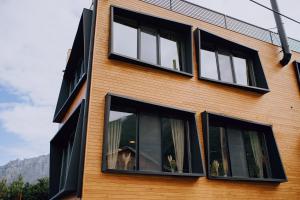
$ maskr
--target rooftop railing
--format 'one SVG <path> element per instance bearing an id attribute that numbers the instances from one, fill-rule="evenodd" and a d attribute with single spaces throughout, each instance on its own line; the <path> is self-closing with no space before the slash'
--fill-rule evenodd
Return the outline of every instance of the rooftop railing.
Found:
<path id="1" fill-rule="evenodd" d="M 177 13 L 196 19 L 218 26 L 250 37 L 266 42 L 279 46 L 281 45 L 280 39 L 278 34 L 267 29 L 262 28 L 257 26 L 223 14 L 203 7 L 183 0 L 141 0 L 141 1 L 158 6 Z M 291 50 L 295 51 L 300 52 L 300 41 L 296 40 L 297 39 L 288 38 L 289 45 Z"/>

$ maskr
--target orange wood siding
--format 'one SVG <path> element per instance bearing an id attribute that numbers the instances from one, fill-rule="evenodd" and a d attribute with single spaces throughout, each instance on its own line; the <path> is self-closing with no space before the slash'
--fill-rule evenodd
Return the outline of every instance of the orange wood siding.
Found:
<path id="1" fill-rule="evenodd" d="M 83 98 L 84 100 L 86 95 L 86 88 L 87 84 L 86 80 L 82 86 L 81 86 L 80 90 L 79 90 L 77 95 L 73 101 L 70 105 L 64 117 L 63 118 L 61 124 L 60 122 L 60 126 L 64 124 L 74 111 L 81 102 Z"/>
<path id="2" fill-rule="evenodd" d="M 107 0 L 98 2 L 93 63 L 86 147 L 83 187 L 83 200 L 102 199 L 173 199 L 273 199 L 300 199 L 300 96 L 294 68 L 292 63 L 285 67 L 280 66 L 279 62 L 282 57 L 281 48 L 228 30 L 215 26 L 136 0 Z M 202 153 L 204 150 L 202 129 L 200 113 L 206 110 L 273 125 L 274 134 L 277 142 L 283 164 L 288 178 L 288 182 L 280 184 L 211 180 L 204 178 L 194 179 L 182 177 L 167 177 L 117 174 L 101 174 L 101 164 L 103 137 L 104 113 L 104 98 L 107 92 L 111 92 L 136 98 L 143 100 L 195 111 L 197 115 L 199 136 L 202 146 Z M 239 89 L 198 80 L 197 75 L 196 53 L 194 43 L 193 48 L 194 77 L 190 78 L 172 73 L 114 60 L 108 60 L 109 28 L 109 8 L 111 4 L 192 25 L 194 29 L 201 28 L 249 47 L 258 50 L 269 87 L 271 92 L 264 95 L 257 94 Z M 300 59 L 300 53 L 293 53 L 293 60 Z"/>

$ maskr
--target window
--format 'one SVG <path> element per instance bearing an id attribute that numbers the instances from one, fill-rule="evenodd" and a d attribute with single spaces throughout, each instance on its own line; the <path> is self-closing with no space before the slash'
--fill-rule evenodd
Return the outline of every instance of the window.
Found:
<path id="1" fill-rule="evenodd" d="M 57 123 L 61 122 L 69 107 L 80 90 L 84 84 L 86 80 L 87 69 L 88 61 L 88 54 L 89 50 L 91 29 L 92 11 L 85 9 L 82 14 L 76 35 L 74 41 L 70 55 L 68 59 L 66 67 L 64 71 L 63 78 L 55 111 L 54 116 L 53 122 L 57 122 Z"/>
<path id="2" fill-rule="evenodd" d="M 191 26 L 186 25 L 146 15 L 115 7 L 111 7 L 112 20 L 111 24 L 111 35 L 110 58 L 114 58 L 124 60 L 138 64 L 157 68 L 169 71 L 176 72 L 191 76 L 192 74 L 192 59 L 191 36 Z"/>
<path id="3" fill-rule="evenodd" d="M 268 87 L 260 61 L 258 54 L 258 52 L 247 47 L 244 47 L 240 45 L 222 38 L 202 30 L 199 29 L 195 31 L 198 55 L 199 75 L 200 79 L 218 83 L 220 83 L 244 89 L 261 93 L 265 93 L 269 91 Z"/>
<path id="4" fill-rule="evenodd" d="M 84 107 L 85 101 L 83 100 L 79 106 L 75 110 L 71 116 L 59 130 L 50 143 L 50 181 L 49 179 L 50 188 L 49 190 L 51 199 L 60 199 L 64 194 L 76 193 L 78 197 L 81 192 L 79 183 L 80 184 L 83 174 L 81 170 L 79 169 L 83 167 L 83 158 L 84 146 L 82 141 L 84 141 L 83 124 Z"/>
<path id="5" fill-rule="evenodd" d="M 105 137 L 105 150 L 103 156 L 103 161 L 102 165 L 103 171 L 131 173 L 170 175 L 195 176 L 203 176 L 203 170 L 200 150 L 194 115 L 193 113 L 146 103 L 114 95 L 108 94 L 106 98 L 108 117 L 106 126 Z"/>
<path id="6" fill-rule="evenodd" d="M 209 178 L 218 179 L 249 180 L 283 182 L 287 180 L 285 174 L 276 145 L 271 126 L 259 124 L 253 122 L 245 121 L 210 113 L 204 112 L 202 114 L 204 137 L 206 141 L 208 173 Z"/>

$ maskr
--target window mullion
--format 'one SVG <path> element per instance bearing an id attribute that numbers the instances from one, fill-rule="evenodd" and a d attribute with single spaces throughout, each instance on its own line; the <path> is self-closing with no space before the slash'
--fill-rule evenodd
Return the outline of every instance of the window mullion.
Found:
<path id="1" fill-rule="evenodd" d="M 158 28 L 156 38 L 157 46 L 156 44 L 157 48 L 157 64 L 160 65 L 161 65 L 161 50 L 160 35 L 160 31 Z"/>
<path id="2" fill-rule="evenodd" d="M 137 118 L 136 123 L 136 157 L 135 161 L 136 163 L 136 167 L 135 171 L 139 171 L 139 129 L 140 115 L 138 111 L 136 114 L 136 120 Z"/>
<path id="3" fill-rule="evenodd" d="M 237 83 L 236 78 L 235 69 L 234 68 L 233 55 L 231 52 L 229 56 L 230 58 L 231 67 L 233 79 L 233 83 Z"/>
<path id="4" fill-rule="evenodd" d="M 138 31 L 137 36 L 137 59 L 140 60 L 141 58 L 141 26 L 139 22 L 137 30 Z"/>
<path id="5" fill-rule="evenodd" d="M 220 127 L 220 132 L 221 132 L 223 128 L 223 130 L 225 134 L 226 141 L 227 151 L 227 155 L 228 159 L 227 157 L 228 166 L 229 170 L 228 168 L 228 175 L 231 176 L 232 176 L 231 165 L 231 157 L 229 149 L 229 144 L 228 140 L 227 127 Z"/>
<path id="6" fill-rule="evenodd" d="M 218 51 L 216 48 L 215 53 L 216 61 L 217 65 L 218 79 L 219 80 L 221 80 L 220 67 L 218 55 Z"/>
<path id="7" fill-rule="evenodd" d="M 189 123 L 190 122 L 186 121 L 186 135 L 185 133 L 187 142 L 188 158 L 188 163 L 189 173 L 192 173 L 192 164 L 191 159 L 192 161 L 191 151 L 190 138 L 190 134 Z"/>

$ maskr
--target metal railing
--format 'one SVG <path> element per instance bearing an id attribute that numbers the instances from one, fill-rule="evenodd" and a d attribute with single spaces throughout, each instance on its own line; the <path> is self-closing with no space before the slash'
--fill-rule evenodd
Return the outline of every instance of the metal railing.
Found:
<path id="1" fill-rule="evenodd" d="M 203 21 L 232 31 L 240 33 L 247 36 L 279 46 L 281 45 L 279 37 L 277 33 L 271 31 L 246 22 L 240 20 L 223 14 L 203 7 L 183 0 L 141 0 L 141 1 L 161 7 L 171 11 Z M 300 52 L 300 41 L 290 38 L 288 38 L 289 45 L 291 50 L 295 51 Z"/>

